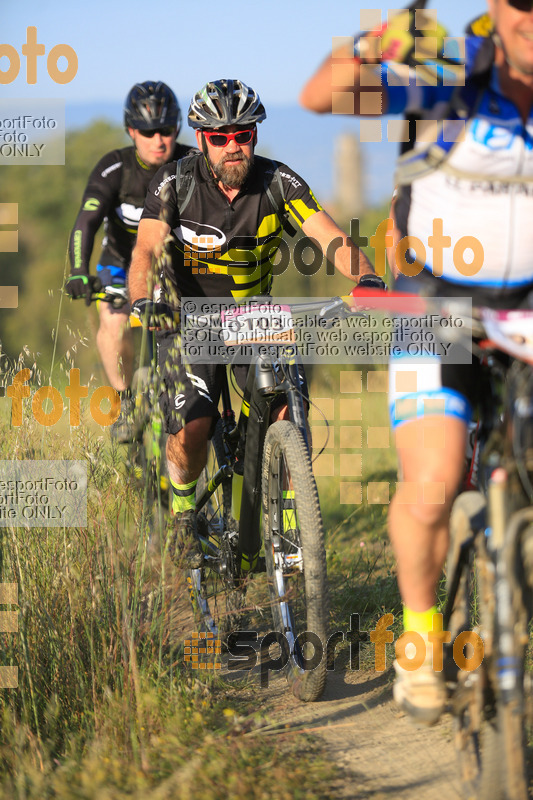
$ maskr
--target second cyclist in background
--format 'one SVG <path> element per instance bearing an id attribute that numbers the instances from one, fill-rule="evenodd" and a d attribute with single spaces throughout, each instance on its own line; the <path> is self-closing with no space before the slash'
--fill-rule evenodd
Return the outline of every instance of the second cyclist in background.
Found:
<path id="1" fill-rule="evenodd" d="M 124 286 L 148 185 L 159 168 L 166 163 L 180 158 L 189 152 L 190 148 L 176 142 L 181 126 L 181 112 L 175 93 L 163 82 L 147 81 L 133 86 L 126 99 L 124 110 L 124 125 L 133 142 L 131 146 L 113 150 L 102 157 L 91 173 L 83 195 L 80 209 L 71 234 L 69 248 L 71 274 L 66 283 L 66 291 L 74 298 L 84 297 L 89 305 L 92 292 L 103 286 Z M 121 415 L 110 431 L 118 442 L 131 441 L 133 404 L 130 388 L 133 372 L 134 349 L 133 338 L 128 322 L 130 307 L 114 308 L 110 303 L 102 303 L 99 309 L 100 324 L 97 336 L 97 345 L 109 383 L 121 394 Z M 95 236 L 103 221 L 105 225 L 105 236 L 96 275 L 90 275 L 89 267 Z"/>

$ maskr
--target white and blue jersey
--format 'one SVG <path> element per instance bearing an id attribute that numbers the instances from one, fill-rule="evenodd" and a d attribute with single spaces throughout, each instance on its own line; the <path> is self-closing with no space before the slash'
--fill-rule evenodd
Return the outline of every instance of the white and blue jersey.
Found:
<path id="1" fill-rule="evenodd" d="M 421 286 L 440 296 L 468 296 L 478 305 L 515 308 L 522 304 L 533 285 L 533 112 L 524 123 L 518 108 L 500 91 L 497 68 L 491 65 L 481 82 L 473 67 L 483 40 L 470 36 L 466 43 L 466 78 L 465 87 L 417 85 L 415 71 L 407 86 L 399 85 L 395 78 L 396 66 L 392 64 L 382 66 L 385 101 L 388 113 L 414 114 L 419 120 L 438 120 L 438 125 L 427 125 L 428 136 L 424 142 L 424 132 L 409 151 L 400 158 L 397 175 L 398 193 L 394 211 L 398 230 L 402 237 L 415 237 L 425 245 L 425 257 L 419 277 L 413 279 L 401 276 L 396 286 L 403 291 L 416 291 Z M 468 423 L 472 406 L 480 400 L 480 367 L 476 360 L 470 365 L 443 364 L 437 356 L 431 363 L 423 363 L 405 353 L 390 363 L 390 409 L 393 426 L 430 413 L 452 415 Z M 468 243 L 466 237 L 475 237 L 478 259 L 473 269 L 458 261 L 454 246 L 458 242 Z M 449 237 L 450 245 L 440 248 L 440 264 L 431 245 L 435 219 L 442 219 L 444 236 Z M 416 391 L 402 391 L 399 387 L 406 383 L 397 377 L 403 372 L 416 372 Z"/>
<path id="2" fill-rule="evenodd" d="M 500 92 L 497 69 L 493 67 L 487 85 L 480 91 L 469 77 L 468 62 L 476 56 L 477 37 L 468 37 L 467 42 L 467 75 L 465 87 L 416 85 L 415 71 L 408 86 L 394 85 L 394 65 L 384 65 L 384 84 L 389 113 L 419 114 L 420 118 L 441 120 L 450 115 L 451 123 L 436 126 L 437 141 L 430 145 L 420 141 L 402 158 L 398 176 L 400 189 L 395 209 L 398 227 L 402 236 L 413 235 L 426 245 L 425 271 L 434 272 L 433 251 L 430 244 L 436 216 L 443 218 L 443 235 L 451 238 L 451 245 L 442 249 L 442 272 L 433 273 L 454 284 L 513 289 L 533 284 L 533 224 L 533 112 L 524 124 L 518 108 Z M 454 263 L 454 245 L 466 237 L 474 237 L 482 246 L 482 257 L 470 275 Z M 458 90 L 474 107 L 465 121 L 457 123 L 457 117 L 450 108 L 452 97 Z M 402 187 L 402 174 L 419 170 L 419 175 Z M 437 164 L 433 169 L 419 169 L 426 161 L 429 151 Z M 456 141 L 456 131 L 461 129 L 464 134 Z M 435 126 L 427 128 L 435 135 Z"/>

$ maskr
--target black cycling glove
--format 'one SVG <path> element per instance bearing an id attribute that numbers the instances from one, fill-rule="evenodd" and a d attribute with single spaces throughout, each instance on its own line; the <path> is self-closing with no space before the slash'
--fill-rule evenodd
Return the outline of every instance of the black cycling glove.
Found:
<path id="1" fill-rule="evenodd" d="M 75 275 L 68 278 L 65 285 L 65 291 L 74 299 L 76 299 L 84 297 L 86 305 L 89 306 L 91 302 L 91 297 L 93 293 L 99 292 L 102 287 L 101 281 L 97 276 L 87 275 Z"/>
<path id="2" fill-rule="evenodd" d="M 160 328 L 172 325 L 174 318 L 174 311 L 167 303 L 157 302 L 147 298 L 142 298 L 135 301 L 131 307 L 131 315 L 139 320 L 143 325 L 149 328 Z"/>
<path id="3" fill-rule="evenodd" d="M 357 285 L 358 287 L 372 289 L 387 291 L 388 288 L 385 282 L 377 275 L 368 273 L 362 276 L 359 281 Z"/>

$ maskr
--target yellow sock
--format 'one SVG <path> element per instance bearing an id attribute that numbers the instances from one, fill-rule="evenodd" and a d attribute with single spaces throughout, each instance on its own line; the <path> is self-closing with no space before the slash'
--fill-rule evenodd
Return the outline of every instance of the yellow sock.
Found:
<path id="1" fill-rule="evenodd" d="M 422 634 L 426 634 L 433 630 L 438 631 L 442 631 L 442 615 L 440 615 L 435 605 L 426 611 L 422 612 L 417 612 L 413 611 L 404 605 L 403 614 L 403 623 L 404 631 L 413 631 Z M 434 615 L 439 615 L 434 623 Z"/>
<path id="2" fill-rule="evenodd" d="M 176 484 L 171 479 L 172 493 L 172 513 L 174 514 L 189 510 L 194 510 L 195 506 L 195 492 L 197 481 L 196 480 L 184 485 Z"/>

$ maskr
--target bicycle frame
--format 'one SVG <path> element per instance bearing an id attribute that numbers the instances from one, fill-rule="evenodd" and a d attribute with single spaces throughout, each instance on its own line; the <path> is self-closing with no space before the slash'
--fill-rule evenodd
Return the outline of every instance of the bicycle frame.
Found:
<path id="1" fill-rule="evenodd" d="M 523 449 L 523 440 L 518 442 L 517 428 L 520 424 L 520 404 L 524 405 L 522 419 L 531 430 L 531 389 L 533 385 L 533 368 L 519 361 L 507 363 L 496 355 L 489 367 L 491 388 L 502 388 L 501 407 L 493 406 L 489 424 L 489 435 L 481 454 L 481 494 L 486 498 L 486 507 L 469 520 L 471 534 L 461 544 L 449 582 L 448 596 L 443 621 L 444 630 L 448 630 L 463 576 L 467 582 L 471 554 L 476 554 L 481 577 L 479 602 L 481 611 L 480 627 L 485 649 L 483 662 L 476 672 L 456 678 L 464 690 L 452 696 L 454 711 L 460 715 L 471 702 L 477 708 L 473 731 L 478 731 L 483 719 L 498 719 L 503 736 L 501 744 L 505 752 L 505 796 L 513 800 L 522 800 L 526 797 L 524 752 L 519 743 L 524 712 L 524 655 L 529 638 L 528 625 L 531 615 L 531 588 L 527 583 L 521 564 L 525 537 L 533 537 L 533 511 L 531 493 L 522 484 L 519 461 L 525 454 L 517 451 L 517 446 Z"/>
<path id="2" fill-rule="evenodd" d="M 240 501 L 240 518 L 249 522 L 245 525 L 240 525 L 237 552 L 237 560 L 241 573 L 249 573 L 256 568 L 261 545 L 261 459 L 266 433 L 271 420 L 270 407 L 275 395 L 286 394 L 290 420 L 299 427 L 309 451 L 305 411 L 295 349 L 290 346 L 284 348 L 276 361 L 258 355 L 253 359 L 249 369 L 237 426 L 231 404 L 226 366 L 221 391 L 225 454 L 226 462 L 218 471 L 197 501 L 196 510 L 200 512 L 223 481 L 239 473 L 238 463 L 244 455 L 242 490 Z M 278 379 L 279 371 L 286 376 L 283 381 Z"/>

